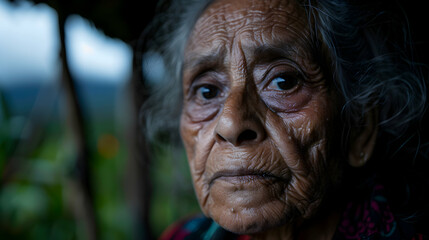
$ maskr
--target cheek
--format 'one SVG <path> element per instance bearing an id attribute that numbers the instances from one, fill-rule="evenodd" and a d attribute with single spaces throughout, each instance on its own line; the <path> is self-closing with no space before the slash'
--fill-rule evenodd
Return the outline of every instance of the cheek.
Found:
<path id="1" fill-rule="evenodd" d="M 195 137 L 199 130 L 199 127 L 194 125 L 190 124 L 187 118 L 187 117 L 182 114 L 180 124 L 180 134 L 187 153 L 188 160 L 194 158 L 195 152 Z"/>
<path id="2" fill-rule="evenodd" d="M 198 199 L 203 211 L 206 212 L 204 208 L 206 202 L 207 194 L 206 186 L 203 181 L 204 179 L 204 174 L 206 170 L 206 165 L 208 157 L 214 144 L 214 139 L 211 137 L 213 129 L 212 123 L 195 123 L 191 121 L 187 116 L 182 115 L 180 127 L 181 136 L 187 153 L 188 161 L 193 181 L 195 191 L 197 195 Z"/>
<path id="3" fill-rule="evenodd" d="M 330 155 L 332 143 L 335 139 L 333 133 L 333 123 L 336 118 L 334 111 L 327 106 L 325 98 L 313 99 L 308 106 L 293 114 L 278 114 L 270 113 L 269 116 L 270 127 L 269 132 L 273 132 L 272 137 L 283 157 L 283 158 L 291 172 L 292 177 L 286 191 L 287 204 L 293 206 L 305 218 L 310 217 L 316 210 L 325 196 L 326 192 L 334 182 L 338 180 L 339 169 L 338 165 L 339 159 L 335 158 Z"/>

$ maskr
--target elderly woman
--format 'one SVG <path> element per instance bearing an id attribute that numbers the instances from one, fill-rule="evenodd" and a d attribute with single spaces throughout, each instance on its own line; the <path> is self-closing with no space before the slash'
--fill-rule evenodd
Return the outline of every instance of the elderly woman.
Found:
<path id="1" fill-rule="evenodd" d="M 410 163 L 418 158 L 420 151 L 412 148 L 413 125 L 421 119 L 425 104 L 425 85 L 406 56 L 407 44 L 394 16 L 373 1 L 313 0 L 208 0 L 192 2 L 173 1 L 169 9 L 155 21 L 156 31 L 148 44 L 150 49 L 162 55 L 166 68 L 165 79 L 145 108 L 149 129 L 167 128 L 173 119 L 180 119 L 180 134 L 186 150 L 197 197 L 205 217 L 195 217 L 181 221 L 165 232 L 163 239 L 422 239 L 419 226 L 410 216 L 422 207 L 420 197 L 425 188 L 404 177 L 416 166 Z M 410 203 L 419 208 L 410 210 Z M 179 103 L 181 112 L 174 110 Z"/>

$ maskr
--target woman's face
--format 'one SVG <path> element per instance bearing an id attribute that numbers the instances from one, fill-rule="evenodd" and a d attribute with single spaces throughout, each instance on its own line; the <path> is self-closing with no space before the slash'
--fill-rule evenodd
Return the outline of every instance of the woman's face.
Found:
<path id="1" fill-rule="evenodd" d="M 186 149 L 196 192 L 203 212 L 228 230 L 239 233 L 250 233 L 261 232 L 281 225 L 294 224 L 314 216 L 327 191 L 337 182 L 340 174 L 338 156 L 339 138 L 333 130 L 338 121 L 337 98 L 331 87 L 332 80 L 323 73 L 313 53 L 320 49 L 314 49 L 314 42 L 310 35 L 305 11 L 293 0 L 274 1 L 244 0 L 219 0 L 210 5 L 198 20 L 189 39 L 184 56 L 183 77 L 184 104 L 181 120 L 181 133 Z"/>

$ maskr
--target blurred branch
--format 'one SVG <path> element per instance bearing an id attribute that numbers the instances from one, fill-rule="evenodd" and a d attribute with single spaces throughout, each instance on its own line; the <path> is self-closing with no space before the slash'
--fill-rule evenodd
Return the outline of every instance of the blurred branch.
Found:
<path id="1" fill-rule="evenodd" d="M 128 199 L 131 206 L 133 221 L 133 240 L 149 240 L 154 239 L 151 226 L 149 219 L 150 213 L 150 203 L 152 192 L 152 182 L 150 176 L 151 168 L 151 155 L 149 149 L 148 144 L 141 131 L 140 112 L 140 108 L 148 96 L 146 91 L 145 82 L 142 77 L 140 53 L 137 49 L 138 46 L 133 46 L 133 76 L 128 85 L 128 91 L 131 97 L 130 100 L 131 109 L 130 113 L 131 117 L 128 126 L 128 134 L 129 158 L 127 162 L 126 187 Z"/>
<path id="2" fill-rule="evenodd" d="M 67 48 L 65 38 L 65 22 L 68 14 L 63 11 L 66 7 L 61 5 L 62 0 L 57 9 L 58 15 L 61 49 L 61 57 L 63 69 L 62 83 L 65 91 L 69 122 L 71 131 L 74 136 L 74 140 L 77 154 L 76 156 L 74 168 L 72 174 L 72 180 L 74 193 L 74 211 L 78 218 L 78 223 L 82 223 L 86 232 L 87 239 L 92 240 L 97 239 L 98 235 L 94 206 L 93 194 L 90 175 L 89 156 L 89 149 L 86 137 L 86 131 L 82 112 L 77 98 L 76 89 L 69 67 L 67 55 Z"/>

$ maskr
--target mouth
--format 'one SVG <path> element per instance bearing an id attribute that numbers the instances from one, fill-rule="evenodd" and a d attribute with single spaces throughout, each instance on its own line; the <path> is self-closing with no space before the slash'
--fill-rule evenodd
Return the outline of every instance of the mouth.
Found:
<path id="1" fill-rule="evenodd" d="M 283 182 L 287 182 L 287 179 L 275 175 L 270 172 L 255 170 L 240 169 L 236 170 L 224 170 L 214 173 L 209 182 L 209 187 L 217 180 L 221 180 L 229 182 L 238 183 L 249 183 L 258 181 Z"/>

